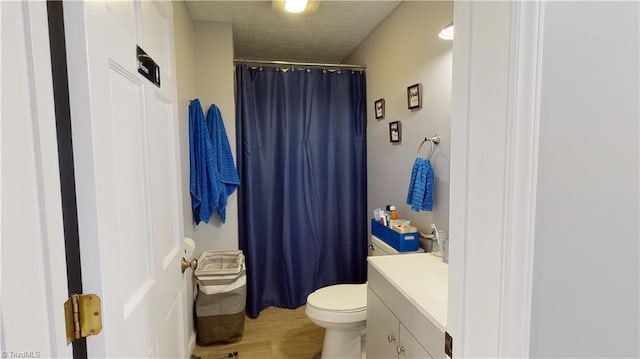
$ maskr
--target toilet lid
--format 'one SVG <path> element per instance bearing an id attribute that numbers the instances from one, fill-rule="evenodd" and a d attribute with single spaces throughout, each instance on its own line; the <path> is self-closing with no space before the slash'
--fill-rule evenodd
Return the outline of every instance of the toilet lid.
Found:
<path id="1" fill-rule="evenodd" d="M 320 309 L 334 311 L 351 312 L 355 311 L 366 310 L 366 304 L 367 288 L 366 284 L 339 284 L 321 288 L 310 294 L 307 299 L 307 304 Z"/>

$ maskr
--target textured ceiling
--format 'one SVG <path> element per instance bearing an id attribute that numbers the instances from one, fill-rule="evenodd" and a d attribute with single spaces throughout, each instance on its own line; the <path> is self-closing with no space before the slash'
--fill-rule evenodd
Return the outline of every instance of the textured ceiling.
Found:
<path id="1" fill-rule="evenodd" d="M 355 49 L 378 24 L 399 4 L 401 0 L 320 1 L 316 11 L 303 15 L 282 13 L 271 9 L 271 1 L 193 1 L 188 0 L 186 4 L 193 19 L 220 22 L 231 22 L 233 29 L 235 59 L 297 61 L 331 63 L 339 63 Z"/>

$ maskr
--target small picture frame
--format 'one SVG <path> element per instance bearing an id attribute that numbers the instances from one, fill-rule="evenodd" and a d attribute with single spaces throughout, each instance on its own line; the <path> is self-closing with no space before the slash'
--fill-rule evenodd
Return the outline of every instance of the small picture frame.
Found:
<path id="1" fill-rule="evenodd" d="M 399 143 L 401 140 L 401 130 L 400 121 L 389 122 L 389 130 L 390 142 L 393 143 Z"/>
<path id="2" fill-rule="evenodd" d="M 412 110 L 421 108 L 422 104 L 421 91 L 421 85 L 422 84 L 418 83 L 408 87 L 407 90 L 408 109 Z"/>
<path id="3" fill-rule="evenodd" d="M 379 99 L 375 101 L 374 106 L 375 114 L 375 118 L 378 120 L 383 119 L 385 114 L 385 103 L 384 99 Z"/>

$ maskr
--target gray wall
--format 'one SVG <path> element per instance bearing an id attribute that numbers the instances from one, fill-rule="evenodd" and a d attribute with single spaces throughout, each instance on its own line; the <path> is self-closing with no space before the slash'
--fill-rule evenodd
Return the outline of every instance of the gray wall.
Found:
<path id="1" fill-rule="evenodd" d="M 176 66 L 178 86 L 179 119 L 183 196 L 184 236 L 194 239 L 196 248 L 194 256 L 198 256 L 202 251 L 212 249 L 217 250 L 238 249 L 237 218 L 237 192 L 231 195 L 228 201 L 226 223 L 221 224 L 216 213 L 209 223 L 201 223 L 196 226 L 193 220 L 189 185 L 190 179 L 188 104 L 194 98 L 199 98 L 205 112 L 211 103 L 215 103 L 221 110 L 233 154 L 235 160 L 235 109 L 233 63 L 233 48 L 231 24 L 193 21 L 183 1 L 177 1 L 173 3 L 174 17 L 174 30 L 176 54 Z M 193 295 L 191 282 L 186 282 L 188 297 Z M 188 300 L 188 313 L 192 312 L 193 302 Z M 193 328 L 193 320 L 189 316 L 189 327 Z"/>
<path id="2" fill-rule="evenodd" d="M 639 241 L 639 140 L 640 26 L 638 2 L 615 3 L 611 2 L 549 2 L 545 4 L 539 149 L 539 169 L 535 237 L 534 273 L 530 351 L 532 357 L 640 357 Z"/>
<path id="3" fill-rule="evenodd" d="M 367 130 L 368 204 L 369 214 L 375 208 L 393 204 L 397 205 L 400 218 L 409 219 L 422 230 L 427 231 L 430 223 L 434 222 L 442 229 L 448 230 L 449 220 L 450 116 L 451 110 L 452 58 L 452 42 L 440 39 L 437 35 L 441 29 L 453 20 L 453 3 L 449 1 L 426 1 L 422 2 L 402 2 L 359 46 L 344 62 L 367 65 L 367 95 L 368 123 Z M 433 155 L 432 160 L 436 180 L 434 190 L 434 212 L 413 212 L 406 203 L 406 199 L 411 170 L 420 142 L 438 132 L 443 138 Z M 417 83 L 422 83 L 423 106 L 419 111 L 410 111 L 407 107 L 407 87 Z M 393 145 L 389 140 L 389 123 L 393 121 L 400 121 L 402 128 L 402 143 Z M 385 101 L 385 119 L 375 120 L 374 101 L 383 97 Z M 420 152 L 423 157 L 428 154 L 430 146 L 426 143 Z"/>
<path id="4" fill-rule="evenodd" d="M 193 220 L 189 187 L 189 153 L 188 104 L 191 99 L 199 97 L 205 113 L 213 102 L 220 108 L 233 154 L 236 161 L 235 112 L 232 27 L 230 23 L 218 23 L 202 21 L 192 21 L 184 2 L 174 2 L 176 50 L 176 58 L 178 77 L 178 89 L 180 124 L 180 133 L 182 157 L 183 197 L 185 236 L 193 238 L 196 243 L 196 256 L 205 250 L 213 249 L 217 250 L 238 249 L 237 220 L 237 190 L 228 199 L 226 223 L 222 225 L 216 213 L 209 223 L 201 223 L 196 226 Z"/>
<path id="5" fill-rule="evenodd" d="M 233 61 L 234 52 L 233 47 L 232 28 L 230 23 L 218 23 L 203 21 L 193 21 L 195 48 L 196 97 L 200 99 L 205 113 L 213 102 L 220 108 L 234 159 L 237 165 L 236 148 L 236 136 L 234 74 Z M 218 215 L 215 213 L 209 224 L 201 223 L 195 228 L 194 238 L 198 251 L 212 249 L 238 249 L 238 241 L 237 190 L 228 198 L 226 221 L 225 225 L 220 223 Z"/>

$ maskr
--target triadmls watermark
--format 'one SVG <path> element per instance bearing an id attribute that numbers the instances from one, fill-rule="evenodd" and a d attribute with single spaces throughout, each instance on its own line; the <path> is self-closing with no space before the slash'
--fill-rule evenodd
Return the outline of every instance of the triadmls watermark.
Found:
<path id="1" fill-rule="evenodd" d="M 3 351 L 2 354 L 2 358 L 41 358 L 41 353 L 38 351 Z"/>

